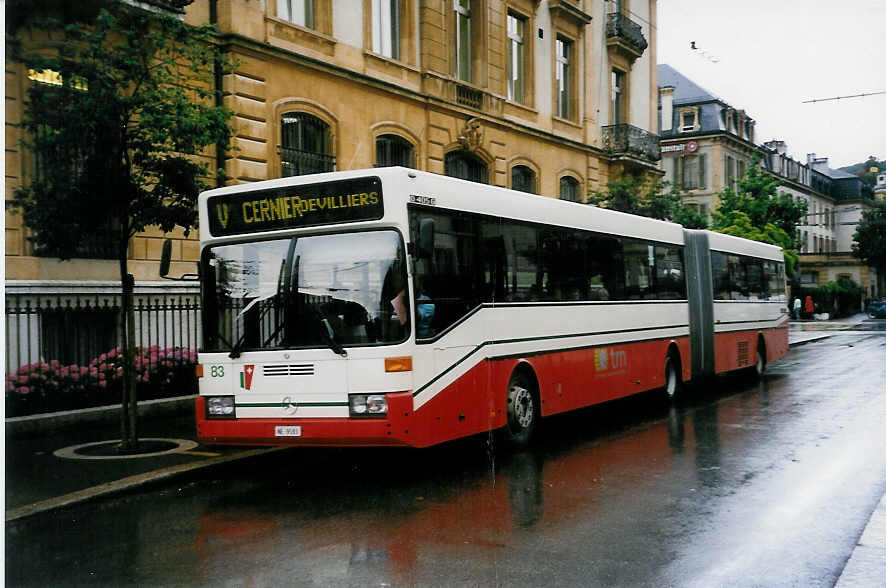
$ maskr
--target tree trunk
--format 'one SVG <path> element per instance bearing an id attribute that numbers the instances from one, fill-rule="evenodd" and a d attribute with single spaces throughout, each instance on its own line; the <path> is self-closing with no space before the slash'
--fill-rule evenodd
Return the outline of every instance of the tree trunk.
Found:
<path id="1" fill-rule="evenodd" d="M 135 367 L 135 336 L 133 303 L 134 277 L 128 273 L 127 262 L 124 253 L 120 260 L 122 292 L 123 342 L 122 348 L 123 364 L 123 374 L 121 406 L 121 441 L 120 448 L 121 452 L 131 452 L 136 450 L 138 446 L 138 412 Z"/>

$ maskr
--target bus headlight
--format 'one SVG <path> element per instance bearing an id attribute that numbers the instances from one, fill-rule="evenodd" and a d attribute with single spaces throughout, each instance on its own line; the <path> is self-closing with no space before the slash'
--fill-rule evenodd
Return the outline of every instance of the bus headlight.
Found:
<path id="1" fill-rule="evenodd" d="M 206 402 L 207 418 L 213 419 L 236 419 L 235 410 L 234 396 L 214 396 L 207 398 Z"/>
<path id="2" fill-rule="evenodd" d="M 351 417 L 384 416 L 387 414 L 387 404 L 385 395 L 381 394 L 354 394 L 349 396 L 349 412 Z"/>

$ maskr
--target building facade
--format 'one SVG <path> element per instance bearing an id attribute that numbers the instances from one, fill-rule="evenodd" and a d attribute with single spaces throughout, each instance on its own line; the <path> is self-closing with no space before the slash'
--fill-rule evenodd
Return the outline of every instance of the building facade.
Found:
<path id="1" fill-rule="evenodd" d="M 656 0 L 198 0 L 186 2 L 147 1 L 151 5 L 182 6 L 181 18 L 192 24 L 214 23 L 219 31 L 218 42 L 236 69 L 220 79 L 224 103 L 234 114 L 232 150 L 207 156 L 217 158 L 230 184 L 327 171 L 400 165 L 579 202 L 621 175 L 660 175 L 657 104 L 656 33 Z M 26 181 L 33 164 L 22 150 L 17 126 L 28 85 L 46 82 L 7 61 L 6 130 L 7 157 L 6 276 L 7 291 L 55 291 L 62 282 L 87 291 L 106 287 L 118 281 L 118 265 L 95 249 L 66 262 L 39 256 L 28 239 L 29 231 L 8 207 L 14 188 Z M 174 238 L 172 274 L 192 272 L 199 253 L 198 235 L 147 230 L 130 241 L 130 265 L 139 292 L 163 294 L 170 286 L 156 278 L 163 239 Z"/>
<path id="2" fill-rule="evenodd" d="M 755 121 L 743 110 L 737 109 L 694 82 L 669 65 L 659 64 L 658 71 L 660 90 L 660 126 L 662 162 L 665 180 L 682 188 L 688 194 L 683 201 L 708 218 L 719 203 L 718 194 L 729 185 L 734 188 L 758 149 L 755 143 Z"/>

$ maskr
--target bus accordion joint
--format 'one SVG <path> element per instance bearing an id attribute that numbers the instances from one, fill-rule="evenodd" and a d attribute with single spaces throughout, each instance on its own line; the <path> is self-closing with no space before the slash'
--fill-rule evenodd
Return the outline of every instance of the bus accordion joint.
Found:
<path id="1" fill-rule="evenodd" d="M 385 358 L 385 372 L 405 372 L 412 371 L 412 356 L 402 356 L 400 357 L 391 357 Z"/>

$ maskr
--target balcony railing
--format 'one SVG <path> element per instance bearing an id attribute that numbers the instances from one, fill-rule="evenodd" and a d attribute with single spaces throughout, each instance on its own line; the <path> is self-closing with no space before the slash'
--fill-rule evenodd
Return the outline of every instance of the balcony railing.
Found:
<path id="1" fill-rule="evenodd" d="M 609 14 L 606 26 L 606 32 L 607 40 L 616 42 L 619 45 L 626 48 L 632 53 L 634 58 L 641 56 L 648 46 L 648 42 L 643 35 L 641 27 L 626 16 L 620 13 L 615 12 Z"/>
<path id="2" fill-rule="evenodd" d="M 614 156 L 628 156 L 641 159 L 651 163 L 658 162 L 661 158 L 660 137 L 643 129 L 627 124 L 617 124 L 602 127 L 603 147 Z"/>

